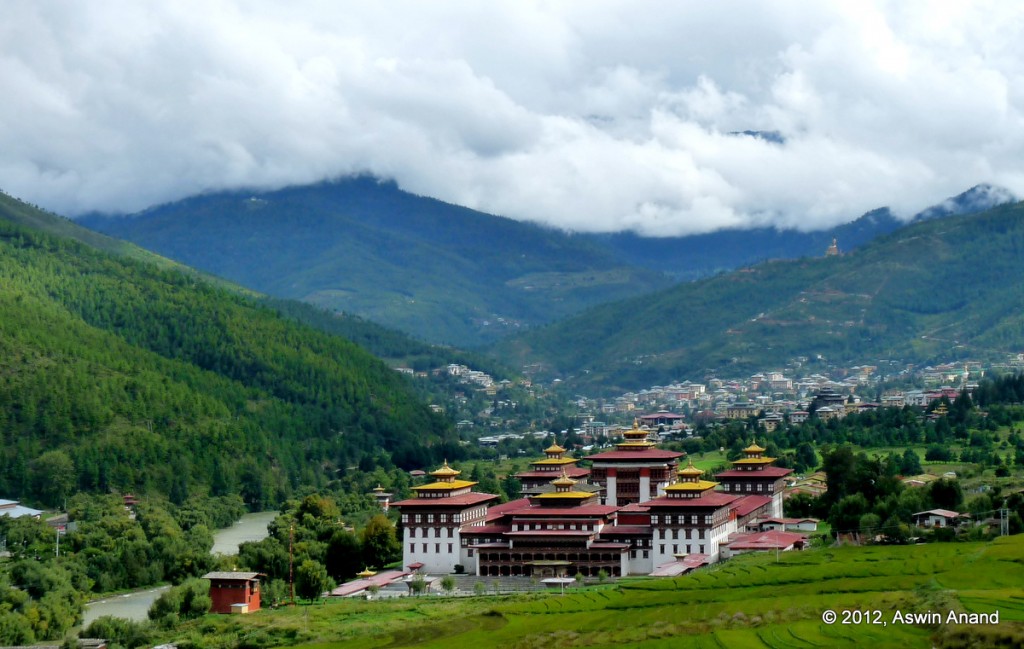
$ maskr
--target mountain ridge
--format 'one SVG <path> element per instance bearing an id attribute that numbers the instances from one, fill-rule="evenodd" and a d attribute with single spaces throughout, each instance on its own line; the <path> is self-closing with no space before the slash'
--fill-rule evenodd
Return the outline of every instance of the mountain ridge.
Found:
<path id="1" fill-rule="evenodd" d="M 883 207 L 833 229 L 807 233 L 769 228 L 724 231 L 687 237 L 649 238 L 630 233 L 602 234 L 571 233 L 486 214 L 401 191 L 394 185 L 365 176 L 265 192 L 237 191 L 204 194 L 123 217 L 86 216 L 80 224 L 130 241 L 186 264 L 272 296 L 303 300 L 334 312 L 350 313 L 430 342 L 475 347 L 531 327 L 543 326 L 597 305 L 664 289 L 676 281 L 690 281 L 770 259 L 820 256 L 836 237 L 841 249 L 850 250 L 905 225 Z M 933 218 L 988 206 L 982 200 L 1009 200 L 1006 191 L 980 185 L 918 216 Z"/>
<path id="2" fill-rule="evenodd" d="M 401 192 L 391 183 L 356 177 L 339 183 L 326 183 L 259 194 L 236 192 L 206 195 L 151 209 L 134 217 L 102 218 L 93 215 L 79 221 L 86 226 L 129 240 L 190 265 L 275 296 L 302 299 L 332 310 L 350 312 L 411 333 L 432 342 L 480 343 L 522 326 L 550 321 L 597 303 L 669 285 L 663 274 L 624 264 L 608 252 L 583 239 L 559 231 L 489 215 Z"/>
<path id="3" fill-rule="evenodd" d="M 576 317 L 501 341 L 493 349 L 500 359 L 515 366 L 548 362 L 548 374 L 581 391 L 591 389 L 624 390 L 715 373 L 730 376 L 772 368 L 792 367 L 798 356 L 824 359 L 823 364 L 898 357 L 908 362 L 1010 354 L 1024 347 L 1024 319 L 1017 314 L 1024 305 L 1024 287 L 1016 280 L 1019 255 L 1024 249 L 1024 204 L 1016 203 L 975 214 L 923 220 L 879 238 L 857 250 L 840 256 L 769 261 L 671 288 L 642 298 L 595 307 Z"/>

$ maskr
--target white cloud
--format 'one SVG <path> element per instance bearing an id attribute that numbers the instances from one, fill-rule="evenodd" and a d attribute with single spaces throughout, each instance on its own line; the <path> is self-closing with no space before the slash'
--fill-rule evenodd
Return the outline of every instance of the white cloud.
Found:
<path id="1" fill-rule="evenodd" d="M 826 227 L 886 204 L 907 215 L 980 182 L 996 182 L 1024 196 L 1024 10 L 999 2 L 722 3 L 618 2 L 361 3 L 295 2 L 7 2 L 0 37 L 0 188 L 71 216 L 89 210 L 132 211 L 206 190 L 241 186 L 271 188 L 365 171 L 394 179 L 405 189 L 491 212 L 577 230 L 635 230 L 659 236 L 766 223 L 799 228 Z M 783 144 L 731 133 L 746 130 L 779 131 Z"/>

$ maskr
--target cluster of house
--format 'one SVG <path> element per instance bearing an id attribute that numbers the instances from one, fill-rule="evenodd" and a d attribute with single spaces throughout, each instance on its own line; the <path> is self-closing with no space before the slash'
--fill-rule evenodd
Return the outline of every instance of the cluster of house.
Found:
<path id="1" fill-rule="evenodd" d="M 881 407 L 896 407 L 911 406 L 924 408 L 939 400 L 946 399 L 953 403 L 965 388 L 969 393 L 977 384 L 967 384 L 959 388 L 944 386 L 928 390 L 892 391 L 882 396 L 881 402 L 868 402 L 851 392 L 842 392 L 850 387 L 826 383 L 811 393 L 802 393 L 802 400 L 759 395 L 747 399 L 746 388 L 738 393 L 720 388 L 709 399 L 710 408 L 693 412 L 693 418 L 708 421 L 719 421 L 757 417 L 757 422 L 768 432 L 772 432 L 787 419 L 792 424 L 804 423 L 810 418 L 812 409 L 816 418 L 826 421 Z M 693 434 L 693 428 L 683 415 L 666 410 L 637 417 L 646 426 L 657 431 L 661 439 L 679 439 Z M 583 415 L 584 423 L 580 430 L 581 438 L 588 442 L 601 436 L 614 437 L 620 434 L 624 427 L 596 420 L 595 416 Z M 701 385 L 685 383 L 687 394 L 708 394 Z M 665 395 L 664 388 L 658 388 L 660 397 Z"/>
<path id="2" fill-rule="evenodd" d="M 637 421 L 615 448 L 581 458 L 570 458 L 563 447 L 554 444 L 526 471 L 516 475 L 523 487 L 523 498 L 498 505 L 499 496 L 474 491 L 475 482 L 461 479 L 459 471 L 446 464 L 430 473 L 432 481 L 413 488 L 415 497 L 390 504 L 400 511 L 403 534 L 403 563 L 436 574 L 463 572 L 484 576 L 570 577 L 576 575 L 676 575 L 740 552 L 756 550 L 789 550 L 803 547 L 807 522 L 782 519 L 783 486 L 791 470 L 774 466 L 774 458 L 764 457 L 765 449 L 752 443 L 733 467 L 709 480 L 691 462 L 680 468 L 682 453 L 659 448 Z M 590 460 L 590 468 L 579 467 L 579 459 Z"/>
<path id="3" fill-rule="evenodd" d="M 927 407 L 933 401 L 946 397 L 953 401 L 963 388 L 970 390 L 975 386 L 968 378 L 983 375 L 988 371 L 1004 373 L 1024 370 L 1024 353 L 1007 357 L 1003 363 L 985 365 L 978 361 L 969 360 L 918 368 L 908 368 L 895 372 L 890 361 L 882 361 L 888 374 L 883 373 L 878 365 L 860 365 L 836 370 L 835 378 L 817 373 L 798 378 L 788 378 L 780 371 L 761 372 L 744 379 L 710 378 L 704 384 L 686 381 L 654 386 L 606 400 L 579 398 L 576 404 L 581 410 L 592 412 L 594 419 L 600 419 L 603 414 L 631 414 L 636 410 L 663 409 L 688 412 L 708 418 L 743 418 L 760 413 L 797 413 L 798 418 L 812 397 L 824 391 L 850 396 L 879 381 L 897 376 L 903 378 L 917 377 L 927 386 L 944 386 L 923 390 L 891 391 L 884 394 L 879 405 L 901 407 L 905 405 Z M 838 416 L 850 412 L 844 405 Z M 834 416 L 826 410 L 826 417 Z"/>

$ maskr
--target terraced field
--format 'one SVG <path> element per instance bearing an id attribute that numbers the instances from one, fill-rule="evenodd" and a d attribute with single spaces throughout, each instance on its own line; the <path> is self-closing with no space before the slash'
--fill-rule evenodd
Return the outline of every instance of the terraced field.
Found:
<path id="1" fill-rule="evenodd" d="M 988 543 L 856 548 L 832 548 L 794 553 L 740 557 L 693 575 L 668 580 L 628 579 L 563 595 L 548 593 L 503 597 L 426 597 L 383 602 L 337 602 L 282 611 L 266 611 L 244 618 L 207 617 L 179 639 L 190 639 L 198 646 L 300 646 L 311 649 L 426 647 L 512 648 L 553 647 L 737 648 L 864 647 L 879 648 L 1021 646 L 1024 639 L 1024 535 Z M 944 620 L 949 611 L 968 613 L 999 613 L 998 625 L 900 624 L 895 613 L 939 613 Z M 842 624 L 845 610 L 867 613 L 869 621 Z M 823 614 L 830 609 L 839 615 L 836 624 L 823 623 Z"/>

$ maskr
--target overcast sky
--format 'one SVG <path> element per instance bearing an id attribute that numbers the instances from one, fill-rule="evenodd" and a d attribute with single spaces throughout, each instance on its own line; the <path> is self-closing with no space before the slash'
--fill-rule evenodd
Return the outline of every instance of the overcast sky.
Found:
<path id="1" fill-rule="evenodd" d="M 60 2 L 7 0 L 0 32 L 0 190 L 69 216 L 92 210 L 131 212 L 207 190 L 238 187 L 273 188 L 364 172 L 395 180 L 402 189 L 497 214 L 584 231 L 634 230 L 653 235 L 683 234 L 751 224 L 822 229 L 887 204 L 905 216 L 984 181 L 1024 194 L 1024 11 L 1013 2 L 626 1 L 620 2 L 390 2 L 289 1 Z M 784 143 L 734 134 L 746 130 L 779 132 Z"/>

